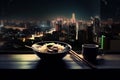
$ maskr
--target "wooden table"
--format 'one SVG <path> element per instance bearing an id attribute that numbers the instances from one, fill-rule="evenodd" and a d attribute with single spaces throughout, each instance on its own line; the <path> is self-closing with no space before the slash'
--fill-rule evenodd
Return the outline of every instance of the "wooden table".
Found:
<path id="1" fill-rule="evenodd" d="M 70 56 L 70 54 L 67 54 L 61 61 L 53 62 L 47 61 L 49 62 L 41 60 L 39 57 L 34 54 L 0 54 L 0 69 L 92 69 L 86 65 L 82 62 L 79 62 L 79 64 L 73 60 Z M 120 69 L 120 54 L 104 54 L 103 56 L 99 56 L 97 57 L 98 61 L 98 64 L 94 66 L 97 66 L 98 69 Z M 80 53 L 79 55 L 82 57 L 82 56 Z"/>

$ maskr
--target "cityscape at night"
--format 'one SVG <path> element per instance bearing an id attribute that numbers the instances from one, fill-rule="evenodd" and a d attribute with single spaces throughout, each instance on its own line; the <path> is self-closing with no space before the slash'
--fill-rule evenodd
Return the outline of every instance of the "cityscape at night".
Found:
<path id="1" fill-rule="evenodd" d="M 15 50 L 24 49 L 24 45 L 30 45 L 36 42 L 52 40 L 50 41 L 60 41 L 67 42 L 74 46 L 75 44 L 74 45 L 75 42 L 81 44 L 77 46 L 76 47 L 76 48 L 81 49 L 81 45 L 84 41 L 85 43 L 87 39 L 87 36 L 83 36 L 84 38 L 79 41 L 80 37 L 79 35 L 80 33 L 85 35 L 86 34 L 85 30 L 87 29 L 86 26 L 91 24 L 92 22 L 92 18 L 100 15 L 100 6 L 99 8 L 100 3 L 99 0 L 92 0 L 89 4 L 84 0 L 76 0 L 78 1 L 70 0 L 63 0 L 59 1 L 53 0 L 42 0 L 38 1 L 26 0 L 25 1 L 21 0 L 5 0 L 1 1 L 1 11 L 0 15 L 1 20 L 1 50 L 5 50 L 6 49 L 11 50 L 11 49 Z M 2 46 L 3 45 L 7 46 L 6 47 Z M 29 5 L 28 3 L 29 1 Z"/>
<path id="2" fill-rule="evenodd" d="M 72 45 L 73 49 L 77 51 L 80 51 L 82 47 L 82 44 L 88 43 L 92 43 L 99 44 L 100 48 L 107 50 L 114 49 L 109 45 L 108 40 L 119 40 L 120 38 L 120 30 L 119 26 L 120 24 L 119 20 L 120 18 L 120 14 L 119 16 L 120 10 L 119 2 L 118 0 L 112 1 L 114 0 L 91 0 L 88 4 L 87 0 L 62 0 L 58 1 L 54 0 L 42 0 L 38 1 L 28 0 L 1 0 L 0 11 L 1 11 L 0 16 L 0 39 L 0 49 L 1 51 L 8 50 L 31 50 L 27 48 L 25 48 L 25 45 L 31 45 L 36 42 L 45 41 L 59 41 L 66 42 Z M 114 41 L 110 44 L 113 46 Z"/>

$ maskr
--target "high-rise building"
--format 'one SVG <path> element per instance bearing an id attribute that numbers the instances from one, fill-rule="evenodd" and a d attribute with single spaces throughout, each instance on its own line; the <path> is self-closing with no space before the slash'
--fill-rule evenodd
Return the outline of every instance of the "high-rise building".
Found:
<path id="1" fill-rule="evenodd" d="M 94 42 L 93 39 L 94 41 L 93 30 L 93 25 L 89 26 L 87 26 L 87 42 L 89 43 L 93 43 Z"/>
<path id="2" fill-rule="evenodd" d="M 82 44 L 86 43 L 87 41 L 87 31 L 83 30 L 79 30 L 78 33 L 78 41 Z"/>
<path id="3" fill-rule="evenodd" d="M 99 43 L 101 35 L 100 36 L 101 32 L 101 28 L 100 30 L 101 24 L 99 16 L 95 16 L 93 23 L 93 32 L 95 36 L 94 39 L 95 42 Z"/>
<path id="4" fill-rule="evenodd" d="M 76 23 L 76 20 L 75 13 L 73 13 L 72 16 L 71 22 L 74 23 Z"/>
<path id="5" fill-rule="evenodd" d="M 76 24 L 70 24 L 69 27 L 69 34 L 68 32 L 69 36 L 69 40 L 71 41 L 75 41 L 76 39 Z"/>
<path id="6" fill-rule="evenodd" d="M 55 31 L 59 31 L 58 32 L 62 30 L 62 24 L 58 24 L 58 22 L 55 27 Z"/>
<path id="7" fill-rule="evenodd" d="M 79 26 L 78 22 L 76 22 L 76 40 L 78 40 L 78 36 Z"/>
<path id="8" fill-rule="evenodd" d="M 99 16 L 95 16 L 93 24 L 94 24 L 93 32 L 97 34 L 100 32 L 100 20 Z"/>

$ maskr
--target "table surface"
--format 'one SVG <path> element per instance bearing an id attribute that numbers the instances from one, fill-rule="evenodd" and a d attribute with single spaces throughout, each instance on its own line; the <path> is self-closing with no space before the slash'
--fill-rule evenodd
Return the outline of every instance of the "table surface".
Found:
<path id="1" fill-rule="evenodd" d="M 0 54 L 0 69 L 92 69 L 86 65 L 82 62 L 78 61 L 80 62 L 75 62 L 70 56 L 70 54 L 67 54 L 61 61 L 49 62 L 41 60 L 36 54 Z M 95 65 L 98 69 L 120 69 L 120 54 L 105 54 L 101 56 L 97 56 L 98 62 L 98 63 L 99 64 Z M 80 54 L 78 55 L 82 57 L 82 55 Z"/>

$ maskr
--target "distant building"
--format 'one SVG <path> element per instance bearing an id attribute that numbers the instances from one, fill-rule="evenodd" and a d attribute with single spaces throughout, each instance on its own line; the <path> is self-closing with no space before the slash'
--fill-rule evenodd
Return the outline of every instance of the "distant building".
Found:
<path id="1" fill-rule="evenodd" d="M 93 43 L 94 41 L 93 29 L 93 25 L 89 26 L 87 26 L 87 42 L 89 43 Z"/>
<path id="2" fill-rule="evenodd" d="M 93 23 L 94 27 L 93 25 L 93 30 L 94 34 L 99 34 L 100 30 L 100 20 L 99 16 L 95 16 Z"/>
<path id="3" fill-rule="evenodd" d="M 69 27 L 69 34 L 68 32 L 69 36 L 69 40 L 71 41 L 75 41 L 76 39 L 76 24 L 70 24 Z"/>
<path id="4" fill-rule="evenodd" d="M 83 30 L 79 30 L 78 33 L 78 42 L 80 42 L 82 44 L 86 43 L 87 39 L 87 31 Z"/>
<path id="5" fill-rule="evenodd" d="M 0 22 L 0 27 L 3 27 L 4 25 L 4 21 L 2 19 Z"/>
<path id="6" fill-rule="evenodd" d="M 55 29 L 56 31 L 61 32 L 62 28 L 62 21 L 60 20 L 56 22 Z"/>
<path id="7" fill-rule="evenodd" d="M 101 32 L 101 22 L 99 16 L 95 16 L 93 23 L 93 32 L 95 36 L 94 37 L 94 41 L 98 43 L 100 42 Z"/>

